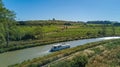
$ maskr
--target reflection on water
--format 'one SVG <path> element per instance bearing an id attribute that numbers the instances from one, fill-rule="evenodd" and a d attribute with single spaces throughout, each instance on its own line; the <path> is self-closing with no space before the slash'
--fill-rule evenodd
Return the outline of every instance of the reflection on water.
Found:
<path id="1" fill-rule="evenodd" d="M 52 53 L 48 51 L 51 49 L 51 48 L 53 44 L 49 45 L 48 45 L 36 47 L 24 49 L 10 52 L 8 52 L 0 54 L 0 67 L 5 67 L 9 65 L 19 63 L 24 61 L 25 60 L 31 59 L 42 56 Z M 120 38 L 120 37 L 102 37 L 104 38 L 100 38 L 88 39 L 80 40 L 65 42 L 69 44 L 70 44 L 71 47 L 75 47 L 79 45 L 82 45 L 87 43 L 99 41 L 103 40 L 116 39 Z"/>
<path id="2" fill-rule="evenodd" d="M 115 39 L 119 39 L 120 37 L 106 37 L 102 38 L 98 38 L 104 40 Z"/>

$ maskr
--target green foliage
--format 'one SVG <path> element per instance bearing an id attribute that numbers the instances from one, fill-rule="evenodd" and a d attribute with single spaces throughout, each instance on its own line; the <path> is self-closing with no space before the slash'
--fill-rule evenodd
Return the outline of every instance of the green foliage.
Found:
<path id="1" fill-rule="evenodd" d="M 96 54 L 98 54 L 102 52 L 100 49 L 101 48 L 94 48 L 91 50 L 94 50 Z"/>
<path id="2" fill-rule="evenodd" d="M 117 58 L 120 59 L 120 53 L 119 51 L 116 55 Z"/>
<path id="3" fill-rule="evenodd" d="M 58 62 L 60 63 L 50 65 L 50 67 L 62 67 L 60 66 L 65 67 L 72 67 L 71 64 L 72 66 L 72 62 L 68 61 L 61 61 L 63 62 Z"/>
<path id="4" fill-rule="evenodd" d="M 4 40 L 3 42 L 6 41 L 6 46 L 8 46 L 9 42 L 9 38 L 10 30 L 12 30 L 12 26 L 13 27 L 15 23 L 14 24 L 15 19 L 14 21 L 15 16 L 14 12 L 9 10 L 10 9 L 5 8 L 2 2 L 2 0 L 0 0 L 0 28 L 1 32 L 0 30 L 1 37 L 1 41 Z"/>
<path id="5" fill-rule="evenodd" d="M 70 64 L 72 64 L 71 67 L 85 67 L 85 66 L 88 62 L 88 57 L 86 56 L 77 56 L 71 61 L 74 61 Z"/>
<path id="6" fill-rule="evenodd" d="M 4 43 L 5 42 L 5 38 L 3 34 L 1 32 L 0 35 L 0 44 Z"/>
<path id="7" fill-rule="evenodd" d="M 119 46 L 120 41 L 118 40 L 114 42 L 110 42 L 104 45 L 106 48 L 110 50 L 115 48 Z"/>

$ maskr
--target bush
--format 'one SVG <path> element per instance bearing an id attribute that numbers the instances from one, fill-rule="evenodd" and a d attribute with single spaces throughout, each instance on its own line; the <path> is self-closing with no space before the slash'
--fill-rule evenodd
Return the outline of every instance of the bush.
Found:
<path id="1" fill-rule="evenodd" d="M 78 56 L 74 57 L 72 60 L 68 60 L 60 61 L 60 62 L 55 64 L 51 64 L 50 67 L 62 67 L 60 66 L 65 67 L 85 67 L 85 66 L 88 62 L 88 57 L 86 56 Z"/>
<path id="2" fill-rule="evenodd" d="M 74 61 L 71 65 L 71 67 L 85 67 L 85 66 L 88 62 L 88 57 L 86 56 L 77 56 L 72 60 Z"/>
<path id="3" fill-rule="evenodd" d="M 98 54 L 102 52 L 100 49 L 101 48 L 94 48 L 91 50 L 94 50 L 96 54 Z"/>

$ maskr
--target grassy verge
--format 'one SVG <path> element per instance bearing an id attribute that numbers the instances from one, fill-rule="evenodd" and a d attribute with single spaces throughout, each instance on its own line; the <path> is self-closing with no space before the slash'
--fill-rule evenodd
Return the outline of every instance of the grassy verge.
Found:
<path id="1" fill-rule="evenodd" d="M 105 43 L 100 43 L 102 44 L 94 47 L 92 47 L 88 49 L 82 50 L 84 51 L 78 51 L 80 52 L 76 54 L 78 55 L 75 54 L 68 57 L 63 60 L 58 61 L 54 63 L 49 64 L 49 67 L 62 67 L 60 66 L 65 67 L 119 67 L 120 65 L 120 60 L 119 62 L 120 58 L 120 40 L 111 40 L 111 42 Z"/>

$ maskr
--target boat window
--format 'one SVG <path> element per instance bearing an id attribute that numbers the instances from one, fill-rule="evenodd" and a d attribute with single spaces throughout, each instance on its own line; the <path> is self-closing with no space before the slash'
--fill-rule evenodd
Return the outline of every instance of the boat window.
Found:
<path id="1" fill-rule="evenodd" d="M 61 47 L 61 45 L 57 46 L 60 47 Z"/>
<path id="2" fill-rule="evenodd" d="M 58 48 L 60 47 L 59 45 Z"/>
<path id="3" fill-rule="evenodd" d="M 56 48 L 55 46 L 54 48 Z"/>

